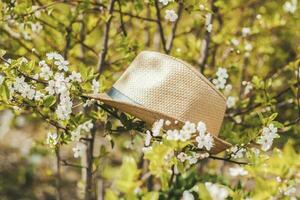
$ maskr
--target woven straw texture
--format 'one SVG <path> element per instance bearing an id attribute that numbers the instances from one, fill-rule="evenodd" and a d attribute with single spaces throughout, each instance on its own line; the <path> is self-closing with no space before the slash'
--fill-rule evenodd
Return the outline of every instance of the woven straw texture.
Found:
<path id="1" fill-rule="evenodd" d="M 106 94 L 92 95 L 87 96 L 101 100 L 105 103 L 121 110 L 121 111 L 129 113 L 149 123 L 153 123 L 156 119 L 162 119 L 177 120 L 181 122 L 190 121 L 195 123 L 202 121 L 206 123 L 207 129 L 215 138 L 215 146 L 211 152 L 217 153 L 231 146 L 217 137 L 222 123 L 226 107 L 225 97 L 201 74 L 190 65 L 180 60 L 170 56 L 156 52 L 144 51 L 137 56 L 127 69 L 113 86 L 115 88 L 132 100 L 141 105 L 136 105 L 112 99 Z"/>

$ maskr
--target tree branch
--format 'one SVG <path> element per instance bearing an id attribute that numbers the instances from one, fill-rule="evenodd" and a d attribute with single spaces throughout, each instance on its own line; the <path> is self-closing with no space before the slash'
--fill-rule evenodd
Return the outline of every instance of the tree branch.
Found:
<path id="1" fill-rule="evenodd" d="M 112 17 L 115 0 L 110 0 L 108 9 L 109 19 L 106 21 L 105 26 L 104 34 L 103 36 L 102 49 L 99 55 L 98 70 L 99 74 L 100 73 L 104 70 L 105 60 L 107 54 L 108 48 L 108 44 L 110 28 Z"/>
<path id="2" fill-rule="evenodd" d="M 164 51 L 167 53 L 168 53 L 168 51 L 166 47 L 166 40 L 165 38 L 163 29 L 161 21 L 162 21 L 160 13 L 159 3 L 158 0 L 156 0 L 154 1 L 156 12 L 157 21 L 158 29 L 162 43 Z"/>

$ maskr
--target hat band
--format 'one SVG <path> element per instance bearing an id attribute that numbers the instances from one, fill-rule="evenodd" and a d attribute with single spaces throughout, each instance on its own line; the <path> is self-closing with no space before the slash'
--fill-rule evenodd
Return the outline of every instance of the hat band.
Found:
<path id="1" fill-rule="evenodd" d="M 122 92 L 117 89 L 113 87 L 107 92 L 107 95 L 111 97 L 112 99 L 116 100 L 121 101 L 132 104 L 140 105 L 142 104 L 138 103 L 126 95 L 122 93 Z"/>

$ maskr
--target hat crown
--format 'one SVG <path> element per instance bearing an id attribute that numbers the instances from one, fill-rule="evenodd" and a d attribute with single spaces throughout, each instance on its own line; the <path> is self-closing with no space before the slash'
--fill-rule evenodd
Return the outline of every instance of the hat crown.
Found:
<path id="1" fill-rule="evenodd" d="M 224 96 L 202 75 L 186 63 L 176 58 L 155 52 L 144 51 L 137 56 L 113 87 L 119 91 L 129 99 L 138 104 L 146 108 L 165 114 L 181 121 L 190 121 L 196 123 L 203 120 L 206 123 L 208 131 L 217 136 L 224 116 L 226 105 Z"/>

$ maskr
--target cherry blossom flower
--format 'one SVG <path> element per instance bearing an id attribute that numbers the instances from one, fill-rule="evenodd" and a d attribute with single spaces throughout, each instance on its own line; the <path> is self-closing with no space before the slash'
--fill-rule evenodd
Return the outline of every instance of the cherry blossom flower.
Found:
<path id="1" fill-rule="evenodd" d="M 187 158 L 187 154 L 186 154 L 183 152 L 182 152 L 178 154 L 177 157 L 178 158 L 180 162 L 185 162 L 185 161 Z"/>
<path id="2" fill-rule="evenodd" d="M 179 140 L 184 142 L 190 139 L 191 137 L 191 132 L 188 130 L 180 130 L 179 134 L 178 138 L 179 136 Z"/>
<path id="3" fill-rule="evenodd" d="M 51 148 L 56 147 L 54 146 L 58 144 L 58 135 L 55 131 L 54 133 L 48 132 L 46 140 L 46 144 L 48 144 Z"/>
<path id="4" fill-rule="evenodd" d="M 67 80 L 76 82 L 80 83 L 82 81 L 81 78 L 81 74 L 73 71 L 71 74 L 70 76 L 69 74 L 69 78 L 68 76 Z"/>
<path id="5" fill-rule="evenodd" d="M 39 76 L 45 79 L 45 80 L 49 80 L 52 75 L 53 77 L 53 73 L 50 68 L 50 67 L 46 65 L 47 66 L 43 66 L 41 69 L 41 71 L 39 75 Z"/>
<path id="6" fill-rule="evenodd" d="M 59 54 L 56 52 L 51 52 L 46 54 L 48 60 L 64 60 L 63 56 Z"/>
<path id="7" fill-rule="evenodd" d="M 150 132 L 150 131 L 147 130 L 146 133 L 145 142 L 145 146 L 149 146 L 151 142 L 152 136 Z"/>
<path id="8" fill-rule="evenodd" d="M 62 71 L 62 70 L 66 72 L 68 71 L 68 66 L 69 62 L 65 60 L 61 60 L 63 59 L 59 60 L 58 60 L 53 63 L 58 66 L 58 69 Z"/>
<path id="9" fill-rule="evenodd" d="M 268 125 L 270 126 L 264 127 L 263 126 L 262 135 L 258 138 L 257 143 L 262 145 L 261 146 L 261 147 L 263 151 L 266 151 L 270 149 L 272 145 L 274 137 L 275 138 L 279 138 L 279 135 L 277 133 L 277 129 L 272 123 Z"/>
<path id="10" fill-rule="evenodd" d="M 226 84 L 226 79 L 229 77 L 226 69 L 224 68 L 218 68 L 218 70 L 216 74 L 217 76 L 217 78 L 212 80 L 213 84 L 218 88 L 216 89 L 224 89 Z"/>
<path id="11" fill-rule="evenodd" d="M 186 158 L 188 161 L 190 165 L 196 164 L 199 158 L 200 158 L 200 154 L 194 152 L 190 152 L 193 154 L 191 155 Z"/>
<path id="12" fill-rule="evenodd" d="M 227 189 L 223 186 L 216 184 L 214 184 L 210 182 L 205 182 L 205 186 L 208 191 L 210 195 L 213 200 L 225 200 L 229 195 L 229 193 Z"/>
<path id="13" fill-rule="evenodd" d="M 198 134 L 200 135 L 196 137 L 196 140 L 198 148 L 202 149 L 203 148 L 205 147 L 208 151 L 213 147 L 213 137 L 208 133 L 206 134 Z"/>
<path id="14" fill-rule="evenodd" d="M 248 27 L 243 27 L 242 30 L 242 36 L 245 37 L 251 34 L 251 29 Z"/>
<path id="15" fill-rule="evenodd" d="M 248 171 L 247 171 L 243 168 L 238 166 L 236 167 L 229 168 L 229 172 L 230 176 L 236 177 L 237 176 L 243 176 L 248 175 Z"/>
<path id="16" fill-rule="evenodd" d="M 165 19 L 170 21 L 171 22 L 175 22 L 177 20 L 178 16 L 174 10 L 166 10 L 165 13 Z"/>
<path id="17" fill-rule="evenodd" d="M 200 121 L 199 121 L 197 125 L 197 129 L 200 134 L 205 134 L 206 130 L 206 124 L 204 122 Z"/>
<path id="18" fill-rule="evenodd" d="M 195 124 L 188 121 L 187 120 L 182 128 L 182 130 L 190 133 L 195 133 L 196 131 L 196 125 Z"/>
<path id="19" fill-rule="evenodd" d="M 158 1 L 164 5 L 166 5 L 171 1 L 173 0 L 171 0 L 160 0 Z"/>
<path id="20" fill-rule="evenodd" d="M 297 11 L 297 0 L 292 0 L 290 1 L 286 1 L 283 6 L 283 10 L 288 13 L 293 13 L 291 14 L 295 13 L 296 9 Z"/>
<path id="21" fill-rule="evenodd" d="M 195 199 L 192 193 L 186 190 L 183 192 L 182 200 L 194 200 Z"/>
<path id="22" fill-rule="evenodd" d="M 162 119 L 159 120 L 155 122 L 154 123 L 152 127 L 152 133 L 154 137 L 158 136 L 160 134 L 161 128 L 162 128 L 164 124 L 164 120 Z"/>
<path id="23" fill-rule="evenodd" d="M 58 119 L 63 120 L 69 119 L 69 117 L 72 112 L 72 106 L 73 104 L 69 95 L 69 92 L 65 92 L 65 93 L 60 94 L 60 102 L 55 112 L 58 118 Z"/>
<path id="24" fill-rule="evenodd" d="M 228 108 L 231 108 L 235 106 L 237 100 L 236 97 L 229 96 L 227 99 L 226 104 Z"/>
<path id="25" fill-rule="evenodd" d="M 243 81 L 242 80 L 242 85 L 246 86 L 245 87 L 244 91 L 244 95 L 246 95 L 250 93 L 250 92 L 253 88 L 253 86 L 251 82 Z"/>
<path id="26" fill-rule="evenodd" d="M 241 158 L 243 157 L 245 152 L 246 152 L 246 149 L 244 148 L 240 148 L 237 146 L 232 146 L 230 150 L 232 154 L 231 153 L 232 157 L 233 158 L 238 159 L 236 158 Z"/>
<path id="27" fill-rule="evenodd" d="M 82 157 L 86 149 L 86 146 L 85 145 L 81 143 L 77 143 L 75 147 L 72 148 L 72 149 L 74 153 L 74 158 Z"/>
<path id="28" fill-rule="evenodd" d="M 100 85 L 98 81 L 94 79 L 93 78 L 92 85 L 92 90 L 93 94 L 98 94 L 100 89 Z"/>
<path id="29" fill-rule="evenodd" d="M 168 130 L 166 133 L 167 136 L 166 137 L 167 140 L 172 140 L 176 141 L 179 140 L 179 131 L 175 129 L 173 130 Z"/>

